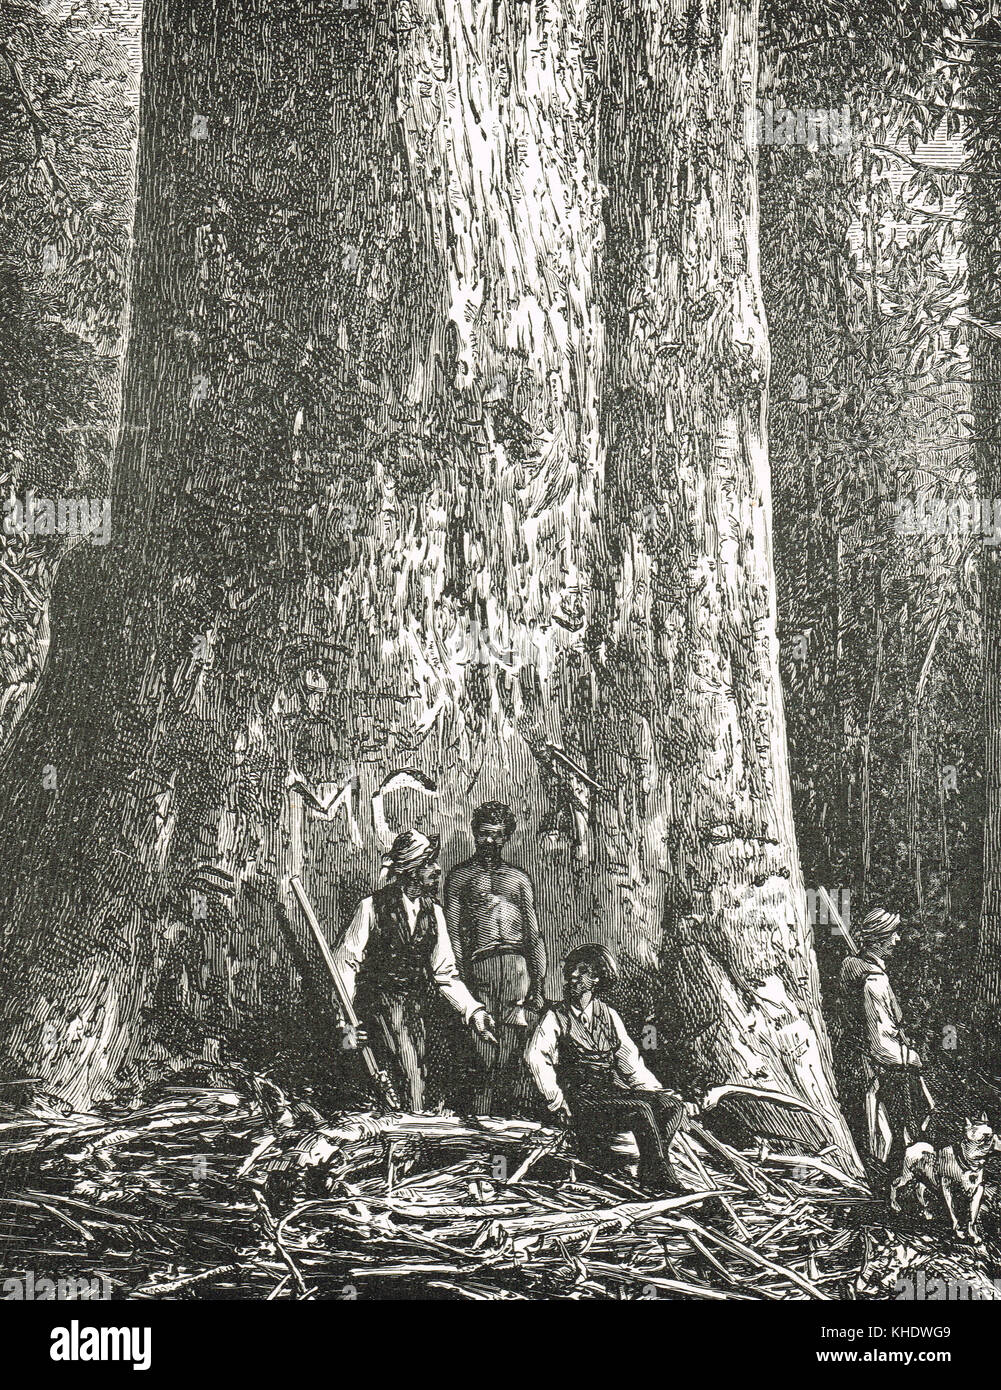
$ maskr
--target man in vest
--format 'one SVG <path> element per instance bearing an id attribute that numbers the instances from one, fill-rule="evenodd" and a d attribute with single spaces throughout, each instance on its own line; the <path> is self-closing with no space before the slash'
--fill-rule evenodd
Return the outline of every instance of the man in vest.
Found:
<path id="1" fill-rule="evenodd" d="M 671 1163 L 669 1148 L 687 1109 L 679 1096 L 663 1088 L 643 1062 L 619 1015 L 599 997 L 618 979 L 618 969 L 610 953 L 601 945 L 591 944 L 571 950 L 564 963 L 565 998 L 563 1005 L 550 1007 L 542 1016 L 526 1047 L 526 1064 L 544 1101 L 559 1121 L 572 1126 L 582 1158 L 598 1167 L 606 1167 L 612 1139 L 620 1132 L 632 1131 L 640 1156 L 639 1180 L 652 1191 L 676 1193 L 685 1191 Z"/>
<path id="2" fill-rule="evenodd" d="M 492 1018 L 460 979 L 443 912 L 436 898 L 441 873 L 438 861 L 438 840 L 409 829 L 398 835 L 383 862 L 385 885 L 363 900 L 333 956 L 347 995 L 352 999 L 364 1030 L 377 1049 L 385 1042 L 403 1103 L 416 1113 L 424 1108 L 426 1072 L 426 1015 L 429 1002 L 437 993 L 464 1018 L 479 1038 L 496 1046 Z"/>
<path id="3" fill-rule="evenodd" d="M 888 1168 L 891 1179 L 897 1176 L 906 1145 L 916 1140 L 929 1119 L 932 1104 L 921 1074 L 922 1060 L 904 1035 L 900 1010 L 891 988 L 885 962 L 899 942 L 900 916 L 877 907 L 868 913 L 859 933 L 859 953 L 847 956 L 841 967 L 839 983 L 844 1003 L 846 1043 L 853 1064 L 854 1080 L 864 1106 L 866 1144 L 870 1157 Z"/>
<path id="4" fill-rule="evenodd" d="M 526 872 L 502 858 L 504 847 L 515 831 L 516 821 L 510 807 L 500 802 L 486 802 L 474 811 L 471 822 L 476 854 L 456 866 L 446 875 L 444 897 L 445 913 L 455 953 L 464 975 L 496 1020 L 500 1045 L 496 1049 L 478 1037 L 474 1039 L 480 1069 L 473 1110 L 478 1114 L 511 1114 L 515 1112 L 520 1068 L 528 1022 L 526 1008 L 536 1013 L 541 1010 L 546 966 L 545 952 L 535 912 L 533 884 Z"/>

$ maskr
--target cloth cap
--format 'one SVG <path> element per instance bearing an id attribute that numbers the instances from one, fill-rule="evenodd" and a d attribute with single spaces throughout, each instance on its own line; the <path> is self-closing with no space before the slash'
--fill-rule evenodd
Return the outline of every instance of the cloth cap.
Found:
<path id="1" fill-rule="evenodd" d="M 861 939 L 868 944 L 875 944 L 886 941 L 898 930 L 901 920 L 900 916 L 883 908 L 874 908 L 866 915 L 860 930 Z"/>
<path id="2" fill-rule="evenodd" d="M 384 874 L 398 876 L 411 872 L 435 860 L 438 855 L 440 840 L 438 836 L 427 837 L 417 830 L 405 830 L 396 836 L 390 850 L 383 858 L 382 865 Z"/>

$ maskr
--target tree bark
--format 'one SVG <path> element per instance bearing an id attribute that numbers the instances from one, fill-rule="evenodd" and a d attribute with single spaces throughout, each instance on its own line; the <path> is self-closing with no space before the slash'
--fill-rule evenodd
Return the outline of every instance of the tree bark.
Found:
<path id="1" fill-rule="evenodd" d="M 833 1094 L 793 838 L 778 680 L 763 420 L 767 352 L 758 296 L 754 171 L 743 130 L 754 89 L 755 15 L 734 0 L 710 20 L 696 7 L 642 3 L 590 13 L 572 4 L 412 0 L 391 12 L 265 0 L 155 0 L 147 18 L 133 325 L 112 554 L 80 560 L 45 685 L 8 770 L 10 816 L 31 844 L 6 856 L 10 926 L 4 957 L 5 1039 L 19 1066 L 43 1067 L 53 1089 L 83 1102 L 182 1057 L 226 1054 L 259 1062 L 311 1029 L 279 919 L 287 873 L 301 868 L 333 931 L 374 881 L 383 842 L 403 822 L 440 832 L 446 864 L 464 855 L 470 806 L 493 796 L 511 802 L 523 829 L 513 850 L 535 877 L 552 959 L 580 939 L 606 939 L 624 958 L 623 1006 L 638 1026 L 644 1009 L 663 1020 L 664 1064 L 681 1084 L 756 1080 L 811 1100 L 824 1138 L 855 1163 Z M 56 769 L 57 793 L 36 783 L 41 758 Z"/>
<path id="2" fill-rule="evenodd" d="M 614 791 L 598 803 L 604 853 L 599 902 L 620 946 L 659 982 L 660 1004 L 678 1071 L 710 1081 L 737 1076 L 805 1096 L 827 1117 L 828 1133 L 847 1156 L 853 1150 L 832 1096 L 815 961 L 795 849 L 777 654 L 769 485 L 764 422 L 768 353 L 759 282 L 755 159 L 750 141 L 756 85 L 756 7 L 726 3 L 711 13 L 694 6 L 642 3 L 606 9 L 602 49 L 601 178 L 607 189 L 607 371 L 603 417 L 603 555 L 596 566 L 597 780 Z"/>
<path id="3" fill-rule="evenodd" d="M 1001 777 L 1001 560 L 997 546 L 984 544 L 981 566 L 981 614 L 984 672 L 984 852 L 982 902 L 971 990 L 983 1061 L 994 1069 L 1001 1058 Z M 997 323 L 1001 307 L 1001 240 L 996 207 L 997 177 L 1001 171 L 1001 120 L 987 113 L 998 107 L 1001 85 L 996 53 L 975 48 L 969 70 L 969 106 L 982 110 L 965 131 L 966 167 L 974 170 L 966 190 L 963 227 L 968 273 L 970 313 L 982 322 Z M 994 334 L 974 330 L 970 338 L 974 455 L 981 499 L 1001 497 L 1001 345 Z M 983 26 L 979 36 L 995 43 L 1001 41 L 1001 27 L 994 21 Z"/>

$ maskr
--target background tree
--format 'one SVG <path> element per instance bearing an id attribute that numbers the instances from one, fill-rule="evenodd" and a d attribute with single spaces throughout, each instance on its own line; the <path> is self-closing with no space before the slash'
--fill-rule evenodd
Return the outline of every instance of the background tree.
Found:
<path id="1" fill-rule="evenodd" d="M 974 455 L 980 495 L 988 500 L 1001 497 L 1001 268 L 1001 238 L 997 225 L 997 203 L 1001 166 L 1001 26 L 993 6 L 984 6 L 966 70 L 969 116 L 966 136 L 971 173 L 964 197 L 964 240 L 969 269 L 970 315 L 988 326 L 974 333 L 972 341 L 972 416 L 975 445 Z M 984 836 L 983 896 L 972 990 L 986 1063 L 996 1078 L 1001 1057 L 1001 765 L 1001 625 L 997 607 L 1001 598 L 1001 565 L 996 544 L 984 547 L 982 562 L 982 623 L 984 662 Z"/>
<path id="2" fill-rule="evenodd" d="M 979 886 L 980 753 L 979 610 L 975 538 L 942 525 L 904 524 L 907 512 L 934 499 L 940 524 L 947 504 L 972 500 L 978 491 L 969 446 L 968 312 L 956 194 L 964 178 L 938 168 L 926 142 L 945 136 L 956 144 L 964 115 L 962 38 L 972 22 L 969 6 L 871 6 L 862 14 L 827 5 L 808 12 L 770 4 L 765 9 L 766 100 L 791 112 L 833 111 L 838 121 L 807 140 L 761 147 L 763 279 L 772 341 L 774 387 L 769 422 L 776 491 L 776 566 L 794 798 L 806 882 L 849 893 L 853 916 L 884 898 L 904 912 L 907 934 L 898 968 L 909 1019 L 933 1061 L 969 1065 L 963 996 Z M 842 951 L 821 921 L 819 939 L 823 972 L 834 974 Z M 958 169 L 963 154 L 945 150 Z M 846 124 L 847 140 L 830 139 Z"/>
<path id="3" fill-rule="evenodd" d="M 107 495 L 110 459 L 118 414 L 123 321 L 133 209 L 133 161 L 138 77 L 131 14 L 121 12 L 114 19 L 94 0 L 57 10 L 28 0 L 5 5 L 0 21 L 0 446 L 2 499 L 24 502 L 29 491 L 45 498 Z M 48 643 L 47 603 L 53 577 L 66 543 L 65 538 L 15 530 L 12 521 L 0 535 L 0 738 L 6 735 L 27 703 Z"/>

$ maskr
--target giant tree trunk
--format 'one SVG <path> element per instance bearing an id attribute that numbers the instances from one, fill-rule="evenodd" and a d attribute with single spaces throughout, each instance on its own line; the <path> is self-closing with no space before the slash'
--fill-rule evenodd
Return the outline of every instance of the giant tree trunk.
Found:
<path id="1" fill-rule="evenodd" d="M 511 801 L 523 828 L 514 850 L 534 875 L 552 956 L 581 938 L 609 940 L 627 965 L 621 1005 L 636 1026 L 649 1011 L 664 1022 L 662 1071 L 684 1087 L 731 1079 L 788 1089 L 817 1106 L 822 1134 L 855 1162 L 832 1092 L 794 849 L 777 672 L 763 413 L 766 366 L 756 269 L 754 171 L 742 134 L 754 87 L 754 12 L 731 0 L 710 21 L 696 8 L 644 3 L 588 14 L 573 4 L 414 0 L 391 11 L 265 0 L 156 0 L 148 14 L 133 331 L 112 553 L 78 564 L 49 677 L 8 771 L 11 880 L 4 1037 L 18 1065 L 44 1069 L 52 1087 L 82 1102 L 178 1058 L 227 1052 L 260 1061 L 309 1028 L 277 911 L 289 870 L 302 868 L 329 921 L 340 922 L 375 879 L 381 842 L 404 820 L 439 830 L 447 863 L 465 853 L 469 807 L 491 796 Z M 311 819 L 294 780 L 327 793 L 329 818 Z"/>
<path id="2" fill-rule="evenodd" d="M 804 1096 L 828 1116 L 829 1133 L 848 1154 L 852 1150 L 831 1096 L 816 969 L 795 848 L 778 669 L 764 409 L 768 360 L 758 272 L 758 215 L 752 130 L 756 77 L 756 7 L 725 3 L 716 9 L 642 3 L 604 11 L 600 175 L 607 188 L 607 368 L 603 417 L 604 481 L 600 562 L 595 566 L 594 645 L 599 686 L 597 780 L 611 790 L 598 801 L 598 825 L 605 852 L 598 894 L 616 943 L 654 975 L 653 1003 L 664 1020 L 679 1074 L 709 1080 L 740 1078 Z"/>

